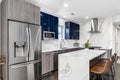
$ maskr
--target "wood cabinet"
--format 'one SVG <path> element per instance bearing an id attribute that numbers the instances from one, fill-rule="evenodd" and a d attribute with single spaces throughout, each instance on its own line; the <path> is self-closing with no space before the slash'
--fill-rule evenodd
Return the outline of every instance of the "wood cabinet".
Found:
<path id="1" fill-rule="evenodd" d="M 54 53 L 53 52 L 49 52 L 47 53 L 43 53 L 42 56 L 42 74 L 45 74 L 50 72 L 54 70 Z"/>
<path id="2" fill-rule="evenodd" d="M 40 14 L 39 16 L 40 12 L 40 8 L 37 6 L 27 2 L 24 0 L 8 0 L 8 19 L 10 19 L 22 21 L 36 24 L 40 24 Z"/>
<path id="3" fill-rule="evenodd" d="M 65 22 L 65 39 L 79 39 L 79 31 L 80 33 L 79 28 L 79 24 L 78 24 L 71 22 Z"/>
<path id="4" fill-rule="evenodd" d="M 55 39 L 58 39 L 58 17 L 53 16 L 49 14 L 42 12 L 41 13 L 41 18 L 40 22 L 41 20 L 42 31 L 46 31 L 55 32 Z"/>

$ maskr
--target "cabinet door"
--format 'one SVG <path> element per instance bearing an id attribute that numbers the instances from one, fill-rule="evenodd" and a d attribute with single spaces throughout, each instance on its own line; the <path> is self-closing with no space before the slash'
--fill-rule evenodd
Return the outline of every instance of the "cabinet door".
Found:
<path id="1" fill-rule="evenodd" d="M 55 32 L 55 39 L 58 39 L 58 17 L 52 17 L 54 18 L 53 23 L 53 32 Z"/>
<path id="2" fill-rule="evenodd" d="M 41 12 L 41 21 L 42 31 L 48 31 L 48 15 L 45 13 Z"/>
<path id="3" fill-rule="evenodd" d="M 40 12 L 40 8 L 37 6 L 32 4 L 25 1 L 24 2 L 24 18 L 25 22 L 33 23 L 36 24 L 40 24 L 40 14 L 39 16 Z"/>
<path id="4" fill-rule="evenodd" d="M 75 39 L 75 31 L 76 33 L 75 28 L 75 24 L 71 22 L 70 23 L 70 39 Z"/>
<path id="5" fill-rule="evenodd" d="M 24 7 L 25 5 L 24 9 L 24 13 L 25 19 L 24 17 L 26 23 L 27 22 L 32 22 L 33 18 L 32 20 L 33 16 L 32 18 L 33 14 L 33 7 L 30 3 L 26 2 L 24 2 Z"/>
<path id="6" fill-rule="evenodd" d="M 40 7 L 39 7 L 35 5 L 33 5 L 33 19 L 35 24 L 40 24 Z"/>
<path id="7" fill-rule="evenodd" d="M 54 17 L 52 15 L 48 15 L 48 31 L 54 32 L 53 31 L 53 25 L 54 27 L 53 23 L 54 25 L 53 19 L 54 21 Z"/>
<path id="8" fill-rule="evenodd" d="M 8 17 L 9 19 L 20 20 L 22 21 L 23 19 L 22 15 L 23 17 L 24 15 L 24 0 L 8 0 Z"/>
<path id="9" fill-rule="evenodd" d="M 43 53 L 42 56 L 42 74 L 46 74 L 46 73 L 50 72 L 50 54 L 48 53 Z"/>
<path id="10" fill-rule="evenodd" d="M 40 14 L 39 16 L 40 10 L 40 8 L 32 4 L 27 2 L 24 0 L 8 0 L 8 19 L 11 19 L 20 21 L 27 22 L 31 23 L 40 24 L 40 20 L 39 22 L 40 16 L 39 18 Z"/>
<path id="11" fill-rule="evenodd" d="M 54 53 L 51 52 L 50 55 L 50 71 L 53 71 L 54 69 Z"/>
<path id="12" fill-rule="evenodd" d="M 43 53 L 42 56 L 42 74 L 45 74 L 47 72 L 46 65 L 46 53 Z"/>
<path id="13" fill-rule="evenodd" d="M 75 23 L 71 22 L 66 22 L 65 25 L 65 39 L 79 39 L 79 25 Z"/>
<path id="14" fill-rule="evenodd" d="M 79 26 L 80 25 L 76 24 L 76 28 L 75 31 L 76 29 L 75 35 L 75 39 L 79 39 L 80 29 L 79 31 Z"/>
<path id="15" fill-rule="evenodd" d="M 51 51 L 51 53 L 43 53 L 42 56 L 42 74 L 45 74 L 49 72 L 53 71 L 54 67 L 54 55 Z"/>
<path id="16" fill-rule="evenodd" d="M 70 39 L 70 24 L 71 23 L 67 22 L 65 24 L 65 39 Z"/>

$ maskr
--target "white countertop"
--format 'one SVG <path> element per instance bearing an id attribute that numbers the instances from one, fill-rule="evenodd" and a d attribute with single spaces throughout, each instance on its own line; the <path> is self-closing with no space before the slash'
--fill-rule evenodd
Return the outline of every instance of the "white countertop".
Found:
<path id="1" fill-rule="evenodd" d="M 59 55 L 59 60 L 58 75 L 58 80 L 90 80 L 89 77 L 90 74 L 88 73 L 90 72 L 89 69 L 90 64 L 90 60 L 95 58 L 101 55 L 103 55 L 107 52 L 103 50 L 95 50 L 83 49 L 85 50 L 80 50 L 66 53 L 62 54 Z"/>
<path id="2" fill-rule="evenodd" d="M 85 50 L 80 50 L 67 53 L 61 54 L 58 56 L 63 56 L 76 57 L 83 57 L 90 60 L 105 53 L 107 51 L 100 50 L 96 50 L 84 49 Z"/>

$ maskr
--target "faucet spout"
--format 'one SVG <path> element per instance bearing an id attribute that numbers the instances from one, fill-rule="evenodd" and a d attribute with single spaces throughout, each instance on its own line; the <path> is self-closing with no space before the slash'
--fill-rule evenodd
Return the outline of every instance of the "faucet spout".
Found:
<path id="1" fill-rule="evenodd" d="M 63 49 L 65 44 L 65 42 L 66 41 L 62 40 L 60 42 L 60 49 Z"/>

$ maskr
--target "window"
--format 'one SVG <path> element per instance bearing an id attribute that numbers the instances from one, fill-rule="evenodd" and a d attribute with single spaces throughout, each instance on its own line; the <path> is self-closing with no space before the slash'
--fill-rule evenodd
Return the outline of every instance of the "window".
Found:
<path id="1" fill-rule="evenodd" d="M 59 26 L 58 29 L 58 39 L 60 40 L 64 39 L 64 27 L 63 26 Z"/>

